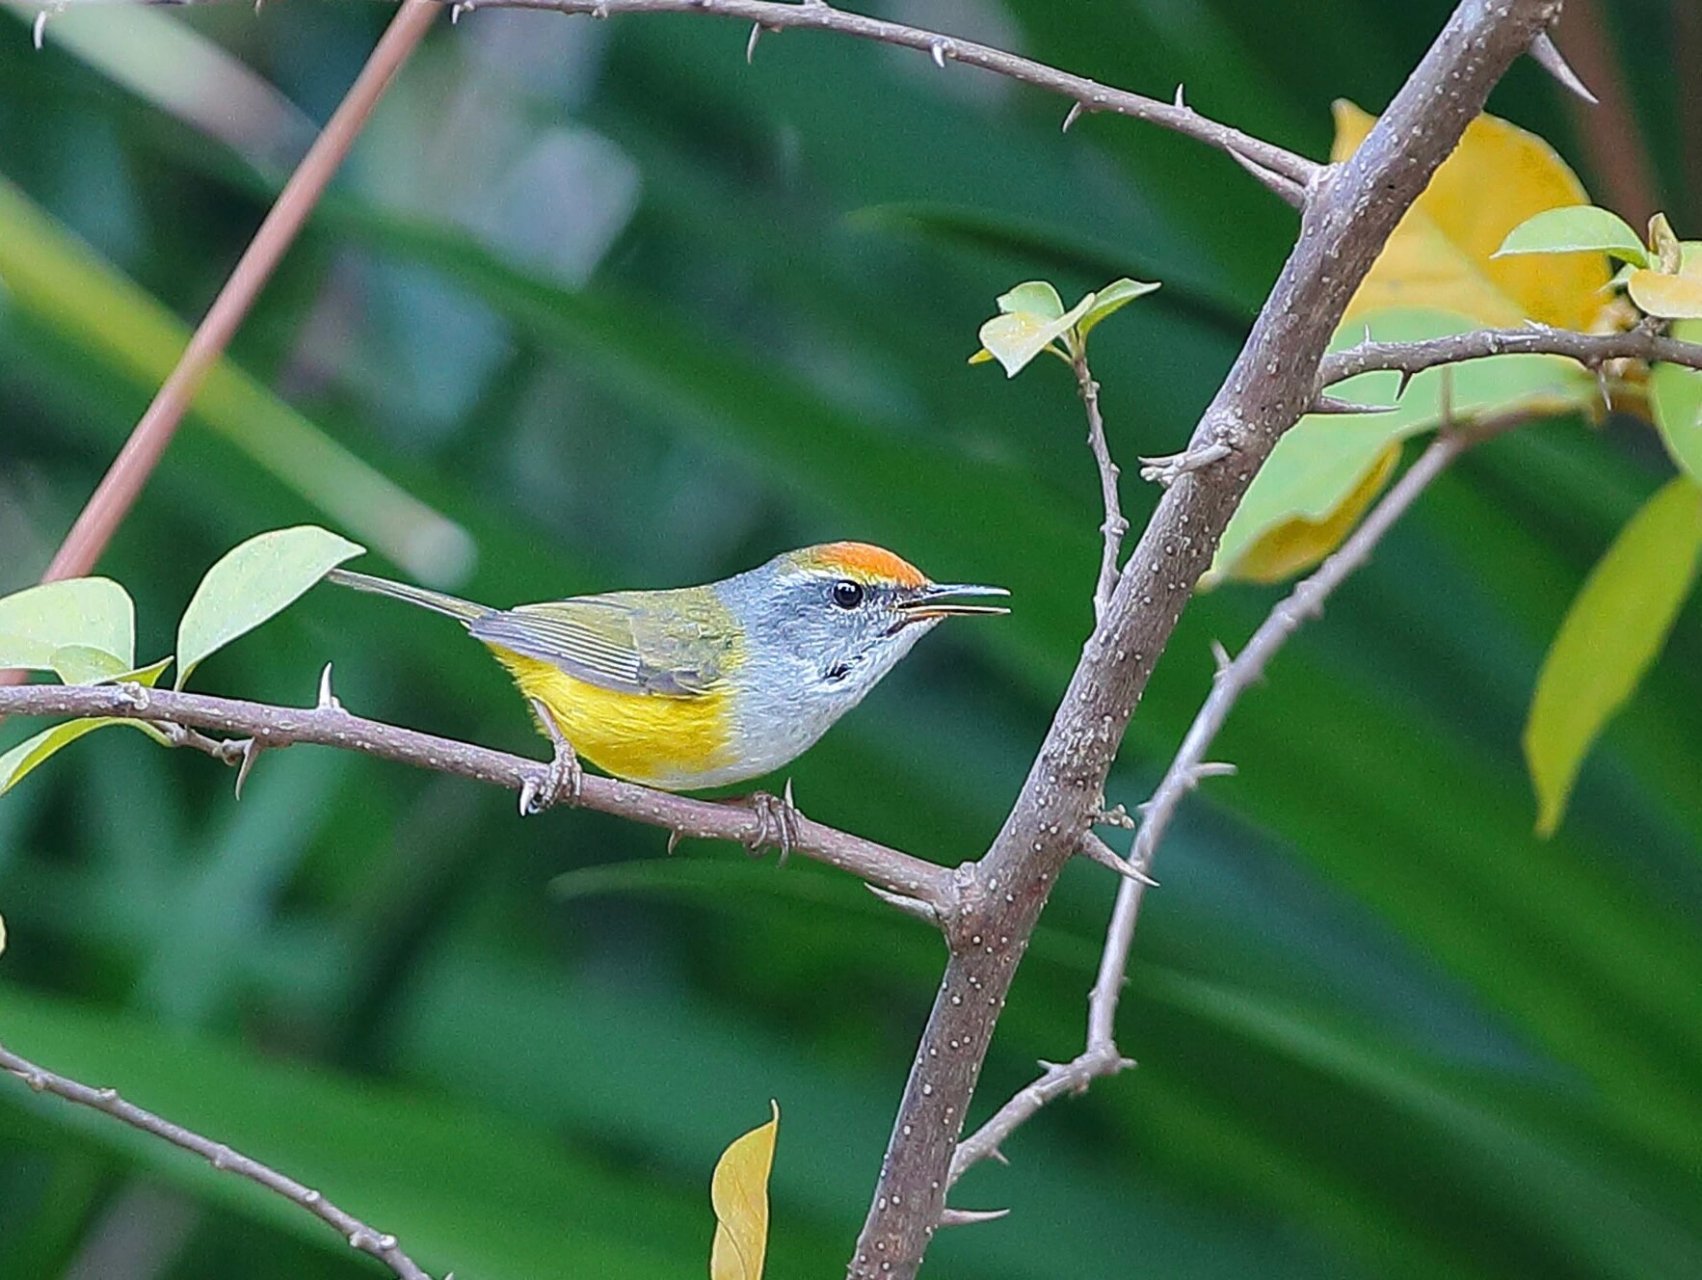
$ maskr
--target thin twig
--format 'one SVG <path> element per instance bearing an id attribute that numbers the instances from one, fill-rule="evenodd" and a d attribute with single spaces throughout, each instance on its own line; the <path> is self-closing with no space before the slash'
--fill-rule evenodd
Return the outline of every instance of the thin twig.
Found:
<path id="1" fill-rule="evenodd" d="M 285 186 L 185 348 L 177 364 L 150 403 L 51 562 L 42 581 L 82 576 L 90 571 L 141 492 L 208 373 L 217 362 L 363 128 L 384 91 L 441 10 L 432 0 L 405 0 L 343 100 Z"/>
<path id="2" fill-rule="evenodd" d="M 1091 373 L 1084 350 L 1073 356 L 1072 366 L 1087 418 L 1087 441 L 1098 468 L 1103 501 L 1104 517 L 1100 530 L 1103 541 L 1101 565 L 1093 597 L 1096 624 L 1102 619 L 1117 585 L 1119 574 L 1118 566 L 1123 539 L 1130 526 L 1120 511 L 1119 469 L 1109 453 L 1099 401 L 1099 385 Z"/>
<path id="3" fill-rule="evenodd" d="M 1331 594 L 1369 558 L 1380 541 L 1423 492 L 1467 448 L 1531 420 L 1527 413 L 1509 413 L 1468 427 L 1443 431 L 1341 546 L 1270 613 L 1237 657 L 1221 656 L 1211 690 L 1153 796 L 1139 808 L 1142 818 L 1128 861 L 1144 875 L 1149 873 L 1159 844 L 1183 799 L 1203 778 L 1234 771 L 1204 758 L 1240 696 L 1262 680 L 1269 662 L 1306 619 L 1318 614 Z M 1088 1004 L 1086 1050 L 1067 1064 L 1046 1064 L 1041 1076 L 1016 1094 L 959 1147 L 952 1164 L 951 1181 L 980 1160 L 996 1155 L 1004 1141 L 1046 1104 L 1067 1093 L 1082 1093 L 1094 1079 L 1114 1074 L 1134 1064 L 1119 1053 L 1115 1041 L 1115 1016 L 1125 980 L 1138 912 L 1149 881 L 1131 878 L 1121 882 Z"/>
<path id="4" fill-rule="evenodd" d="M 199 747 L 228 762 L 250 758 L 253 751 L 303 744 L 329 746 L 521 791 L 529 785 L 537 796 L 554 796 L 552 764 L 358 717 L 335 705 L 292 708 L 128 685 L 74 686 L 38 684 L 0 690 L 0 715 L 51 716 L 113 716 L 230 734 L 254 744 L 203 746 L 204 735 L 182 736 L 181 745 Z M 927 905 L 938 916 L 948 918 L 956 908 L 957 891 L 952 873 L 943 867 L 824 825 L 795 812 L 789 816 L 790 851 L 842 869 L 890 892 Z M 767 830 L 763 816 L 745 805 L 690 798 L 604 777 L 584 776 L 576 804 L 665 829 L 682 838 L 721 839 L 748 844 Z"/>
<path id="5" fill-rule="evenodd" d="M 1607 361 L 1621 359 L 1668 362 L 1702 370 L 1702 345 L 1660 335 L 1653 327 L 1638 326 L 1620 333 L 1588 334 L 1533 324 L 1523 328 L 1477 331 L 1412 342 L 1364 342 L 1323 357 L 1317 383 L 1319 390 L 1357 374 L 1375 371 L 1398 371 L 1409 376 L 1434 367 L 1511 354 L 1547 354 L 1569 358 L 1594 371 Z"/>
<path id="6" fill-rule="evenodd" d="M 1093 1080 L 1119 1073 L 1136 1065 L 1133 1060 L 1123 1057 L 1111 1041 L 1091 1045 L 1068 1063 L 1042 1063 L 1042 1075 L 1016 1093 L 987 1121 L 959 1144 L 952 1160 L 948 1184 L 954 1184 L 967 1169 L 987 1158 L 1003 1159 L 1000 1148 L 1003 1141 L 1052 1101 L 1067 1094 L 1078 1094 L 1086 1090 Z"/>
<path id="7" fill-rule="evenodd" d="M 384 1263 L 399 1280 L 431 1280 L 430 1276 L 402 1250 L 395 1237 L 378 1231 L 326 1199 L 321 1193 L 255 1159 L 124 1100 L 113 1088 L 92 1088 L 39 1066 L 0 1045 L 0 1069 L 16 1077 L 30 1088 L 103 1113 L 119 1121 L 207 1160 L 215 1169 L 245 1178 L 279 1195 L 327 1223 L 343 1237 L 351 1247 Z"/>

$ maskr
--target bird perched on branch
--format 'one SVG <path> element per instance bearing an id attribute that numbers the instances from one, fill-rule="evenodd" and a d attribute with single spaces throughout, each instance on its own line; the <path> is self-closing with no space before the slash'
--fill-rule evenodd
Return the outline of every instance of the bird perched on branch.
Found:
<path id="1" fill-rule="evenodd" d="M 873 545 L 841 541 L 785 553 L 756 568 L 707 585 L 663 590 L 610 592 L 500 610 L 367 574 L 334 568 L 328 579 L 356 589 L 390 596 L 456 618 L 507 667 L 555 742 L 617 777 L 671 792 L 742 782 L 775 771 L 795 759 L 868 693 L 926 632 L 949 616 L 1006 614 L 1005 607 L 962 602 L 962 597 L 1007 596 L 1001 587 L 934 583 L 901 557 Z"/>

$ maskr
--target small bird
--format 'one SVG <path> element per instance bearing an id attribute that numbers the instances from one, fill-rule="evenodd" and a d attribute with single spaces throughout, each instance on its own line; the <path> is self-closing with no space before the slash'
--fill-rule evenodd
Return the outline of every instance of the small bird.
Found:
<path id="1" fill-rule="evenodd" d="M 752 570 L 701 586 L 662 590 L 610 592 L 499 610 L 406 584 L 343 569 L 331 570 L 330 581 L 406 601 L 456 618 L 507 667 L 551 737 L 613 776 L 671 792 L 740 783 L 776 771 L 798 757 L 865 696 L 923 635 L 948 616 L 1007 614 L 1003 606 L 962 603 L 960 597 L 1008 596 L 1002 587 L 934 583 L 907 561 L 877 546 L 840 541 L 787 552 Z"/>

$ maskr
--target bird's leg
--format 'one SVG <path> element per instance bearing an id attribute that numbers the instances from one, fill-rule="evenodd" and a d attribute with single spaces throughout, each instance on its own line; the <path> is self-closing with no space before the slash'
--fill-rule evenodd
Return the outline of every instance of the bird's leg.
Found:
<path id="1" fill-rule="evenodd" d="M 779 852 L 778 864 L 783 867 L 798 838 L 797 823 L 801 815 L 793 800 L 792 782 L 788 778 L 780 797 L 768 792 L 754 792 L 745 801 L 757 819 L 757 828 L 744 843 L 748 851 L 754 856 L 759 856 L 766 847 L 776 847 Z"/>
<path id="2" fill-rule="evenodd" d="M 582 794 L 584 771 L 575 752 L 546 705 L 538 699 L 532 699 L 532 705 L 539 722 L 551 740 L 553 753 L 548 772 L 541 787 L 530 777 L 522 783 L 519 799 L 519 810 L 522 817 L 532 816 L 558 804 L 578 806 Z"/>

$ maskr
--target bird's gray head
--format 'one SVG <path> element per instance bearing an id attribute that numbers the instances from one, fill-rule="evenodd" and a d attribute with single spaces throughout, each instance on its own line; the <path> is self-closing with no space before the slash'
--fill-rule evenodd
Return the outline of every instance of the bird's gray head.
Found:
<path id="1" fill-rule="evenodd" d="M 744 660 L 765 667 L 763 685 L 790 691 L 790 700 L 838 715 L 856 704 L 911 648 L 920 637 L 948 616 L 1005 614 L 1002 606 L 962 603 L 958 597 L 1007 595 L 1001 587 L 934 583 L 901 557 L 873 545 L 840 541 L 785 553 L 761 566 L 725 581 L 724 599 L 745 625 Z"/>

